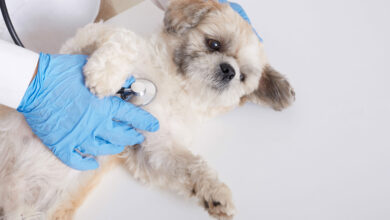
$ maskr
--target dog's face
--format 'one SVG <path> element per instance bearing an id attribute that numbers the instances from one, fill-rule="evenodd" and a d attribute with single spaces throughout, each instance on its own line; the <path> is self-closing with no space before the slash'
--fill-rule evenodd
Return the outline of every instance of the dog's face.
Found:
<path id="1" fill-rule="evenodd" d="M 165 29 L 174 43 L 173 56 L 174 62 L 177 66 L 179 74 L 182 74 L 190 87 L 197 92 L 199 99 L 204 103 L 215 108 L 229 108 L 237 106 L 241 102 L 248 100 L 255 102 L 264 102 L 279 110 L 287 106 L 292 102 L 294 93 L 286 79 L 270 67 L 267 62 L 262 45 L 257 36 L 253 31 L 251 26 L 226 4 L 221 4 L 213 0 L 172 0 L 165 16 Z"/>

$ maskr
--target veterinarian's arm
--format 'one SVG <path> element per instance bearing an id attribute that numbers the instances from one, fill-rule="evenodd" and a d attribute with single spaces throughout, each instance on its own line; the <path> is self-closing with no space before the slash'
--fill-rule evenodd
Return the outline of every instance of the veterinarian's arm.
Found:
<path id="1" fill-rule="evenodd" d="M 10 107 L 16 109 L 20 102 L 28 86 L 31 81 L 38 62 L 39 54 L 36 53 L 2 40 L 0 40 L 0 62 L 1 66 L 0 81 L 0 104 L 2 104 Z"/>

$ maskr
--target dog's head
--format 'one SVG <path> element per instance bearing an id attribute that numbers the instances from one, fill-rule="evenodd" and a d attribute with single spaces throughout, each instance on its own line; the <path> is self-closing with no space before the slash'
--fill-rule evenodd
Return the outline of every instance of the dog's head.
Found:
<path id="1" fill-rule="evenodd" d="M 293 102 L 295 94 L 287 80 L 280 74 L 270 67 L 265 56 L 263 46 L 249 23 L 247 22 L 227 4 L 221 4 L 214 0 L 171 0 L 164 19 L 165 31 L 172 43 L 173 60 L 179 72 L 184 78 L 189 88 L 195 91 L 201 102 L 220 109 L 232 108 L 246 101 L 268 104 L 276 110 L 280 110 L 288 106 Z"/>

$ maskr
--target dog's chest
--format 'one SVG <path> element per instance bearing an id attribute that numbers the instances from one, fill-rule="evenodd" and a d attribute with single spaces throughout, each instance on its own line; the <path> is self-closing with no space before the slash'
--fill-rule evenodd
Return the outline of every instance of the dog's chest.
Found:
<path id="1" fill-rule="evenodd" d="M 157 92 L 156 96 L 152 102 L 142 108 L 154 115 L 160 121 L 160 128 L 157 134 L 153 133 L 147 134 L 148 138 L 154 138 L 160 136 L 159 134 L 163 134 L 163 136 L 175 139 L 175 142 L 180 142 L 180 144 L 187 145 L 192 141 L 192 135 L 194 131 L 198 126 L 201 119 L 200 115 L 192 108 L 191 98 L 183 90 L 180 86 L 180 82 L 175 79 L 170 78 L 169 74 L 163 73 L 157 70 L 152 71 L 151 68 L 148 72 L 139 70 L 137 72 L 136 78 L 144 78 L 152 81 L 157 86 Z"/>

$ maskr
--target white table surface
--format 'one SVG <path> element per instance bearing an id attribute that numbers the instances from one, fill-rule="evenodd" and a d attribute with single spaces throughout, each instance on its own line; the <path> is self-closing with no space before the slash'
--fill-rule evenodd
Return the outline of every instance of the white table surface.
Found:
<path id="1" fill-rule="evenodd" d="M 264 39 L 269 58 L 274 67 L 287 75 L 296 90 L 297 100 L 294 106 L 283 112 L 275 112 L 269 109 L 249 104 L 230 113 L 217 118 L 206 125 L 196 143 L 198 150 L 219 173 L 221 178 L 231 187 L 238 210 L 236 219 L 297 220 L 390 220 L 390 115 L 390 42 L 390 2 L 385 0 L 331 0 L 323 1 L 301 0 L 265 0 L 259 1 L 237 0 L 247 11 L 255 27 Z M 116 169 L 105 177 L 101 184 L 93 191 L 77 214 L 76 219 L 82 220 L 125 219 L 145 220 L 168 219 L 205 220 L 211 218 L 192 200 L 186 200 L 171 193 L 145 187 L 136 182 L 122 170 Z M 118 24 L 127 19 L 127 26 L 143 31 L 154 28 L 161 14 L 148 11 L 142 5 L 113 19 Z"/>

